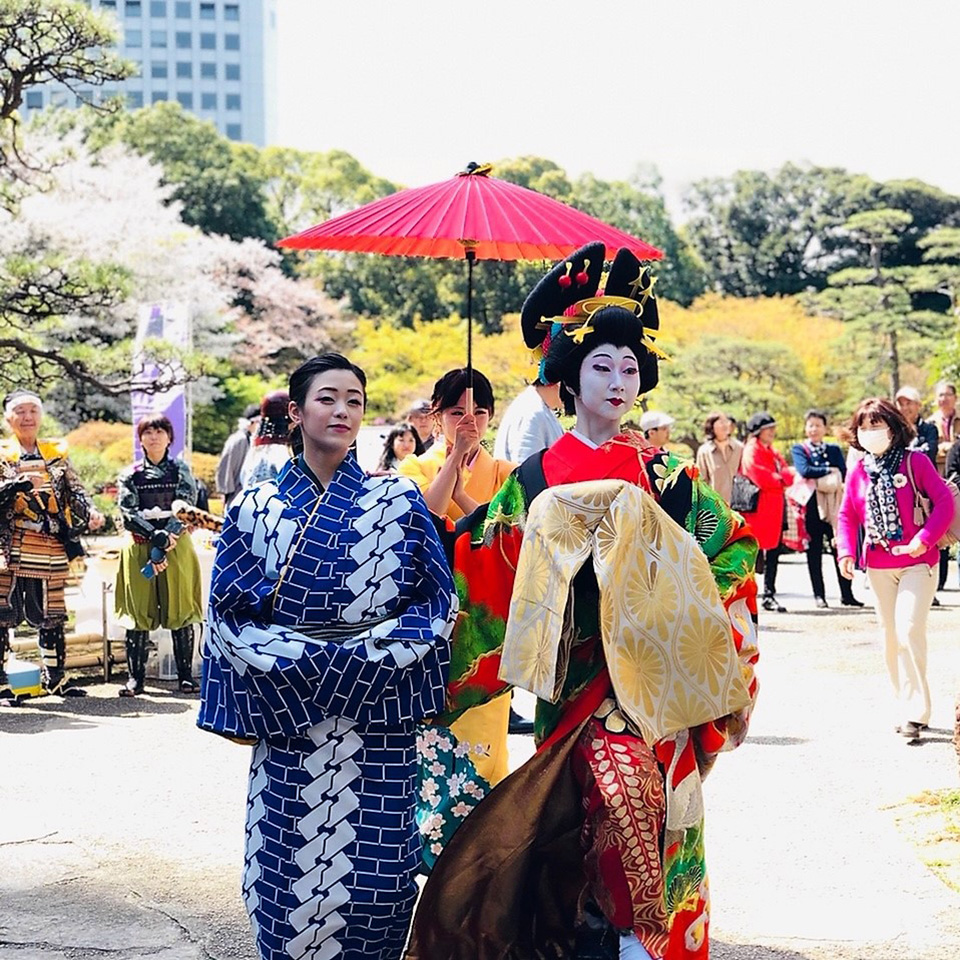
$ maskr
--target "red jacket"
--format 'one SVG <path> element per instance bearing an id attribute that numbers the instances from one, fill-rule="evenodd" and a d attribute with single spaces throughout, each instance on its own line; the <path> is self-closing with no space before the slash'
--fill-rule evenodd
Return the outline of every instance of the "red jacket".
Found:
<path id="1" fill-rule="evenodd" d="M 781 542 L 785 496 L 785 488 L 793 482 L 794 474 L 782 455 L 774 447 L 767 447 L 759 443 L 756 437 L 750 437 L 746 443 L 742 456 L 741 471 L 760 488 L 757 512 L 743 515 L 758 541 L 761 550 L 775 549 Z"/>

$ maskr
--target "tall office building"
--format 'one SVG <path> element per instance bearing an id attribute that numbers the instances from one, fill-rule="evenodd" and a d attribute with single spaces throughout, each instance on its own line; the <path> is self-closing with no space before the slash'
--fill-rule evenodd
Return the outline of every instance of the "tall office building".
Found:
<path id="1" fill-rule="evenodd" d="M 82 96 L 103 98 L 123 94 L 130 110 L 165 100 L 177 101 L 186 110 L 214 123 L 225 137 L 262 146 L 274 141 L 275 131 L 276 79 L 276 0 L 87 0 L 89 6 L 114 14 L 123 30 L 118 53 L 137 64 L 137 74 L 113 89 L 79 92 Z M 65 88 L 51 84 L 25 93 L 27 115 L 48 105 L 74 107 L 81 98 Z"/>

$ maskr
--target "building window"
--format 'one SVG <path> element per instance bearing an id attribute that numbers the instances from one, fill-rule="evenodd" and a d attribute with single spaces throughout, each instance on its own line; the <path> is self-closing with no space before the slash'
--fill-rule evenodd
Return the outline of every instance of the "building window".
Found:
<path id="1" fill-rule="evenodd" d="M 224 48 L 229 51 L 238 51 L 240 48 L 240 34 L 224 34 Z"/>
<path id="2" fill-rule="evenodd" d="M 58 91 L 56 90 L 51 93 L 50 100 L 50 106 L 57 108 L 67 106 L 67 95 L 66 91 Z"/>
<path id="3" fill-rule="evenodd" d="M 240 63 L 229 63 L 225 65 L 225 79 L 239 81 L 241 78 Z"/>
<path id="4" fill-rule="evenodd" d="M 224 19 L 227 21 L 239 21 L 240 16 L 239 11 L 239 5 L 235 4 L 226 4 L 224 7 Z"/>
<path id="5" fill-rule="evenodd" d="M 166 61 L 152 61 L 151 66 L 151 78 L 167 78 L 168 74 L 168 65 Z"/>
<path id="6" fill-rule="evenodd" d="M 138 17 L 142 16 L 142 6 L 140 0 L 126 0 L 124 7 L 125 16 L 130 17 Z"/>
<path id="7" fill-rule="evenodd" d="M 211 50 L 216 49 L 216 34 L 212 33 L 200 33 L 200 49 Z"/>
<path id="8" fill-rule="evenodd" d="M 226 135 L 228 139 L 235 140 L 240 140 L 242 135 L 241 124 L 237 123 L 228 123 L 226 126 Z"/>
<path id="9" fill-rule="evenodd" d="M 185 78 L 187 79 L 192 78 L 193 74 L 192 66 L 193 66 L 191 62 L 181 62 L 176 63 L 176 76 L 179 78 Z"/>
<path id="10" fill-rule="evenodd" d="M 175 16 L 179 19 L 190 19 L 192 15 L 191 10 L 191 2 L 175 2 Z"/>
<path id="11" fill-rule="evenodd" d="M 164 101 L 168 99 L 166 91 L 161 90 L 157 90 L 152 92 L 151 98 L 151 102 L 156 103 Z"/>
<path id="12" fill-rule="evenodd" d="M 177 31 L 175 35 L 175 44 L 177 49 L 192 49 L 192 34 L 189 32 L 181 32 Z"/>
<path id="13" fill-rule="evenodd" d="M 138 29 L 129 29 L 124 31 L 124 43 L 127 48 L 138 48 L 142 47 L 142 32 Z"/>
<path id="14" fill-rule="evenodd" d="M 193 110 L 193 96 L 192 92 L 180 92 L 176 94 L 177 100 L 184 109 Z"/>
<path id="15" fill-rule="evenodd" d="M 213 92 L 203 92 L 201 95 L 201 109 L 208 110 L 217 110 L 217 94 Z"/>
<path id="16" fill-rule="evenodd" d="M 241 109 L 241 98 L 240 94 L 232 93 L 225 94 L 225 109 L 236 111 Z"/>
<path id="17" fill-rule="evenodd" d="M 150 33 L 152 48 L 167 48 L 167 35 L 166 31 L 158 30 L 152 30 Z"/>
<path id="18" fill-rule="evenodd" d="M 127 105 L 129 109 L 137 109 L 143 107 L 143 95 L 142 91 L 131 91 L 127 93 Z"/>
<path id="19" fill-rule="evenodd" d="M 200 65 L 200 75 L 202 79 L 217 79 L 217 65 L 213 62 L 202 62 Z"/>
<path id="20" fill-rule="evenodd" d="M 151 0 L 150 7 L 150 16 L 156 18 L 165 18 L 167 15 L 167 5 L 166 0 Z"/>
<path id="21" fill-rule="evenodd" d="M 102 0 L 100 5 L 101 9 L 108 10 L 115 13 L 117 5 L 116 0 Z"/>
<path id="22" fill-rule="evenodd" d="M 43 106 L 43 96 L 42 92 L 34 91 L 28 91 L 26 94 L 26 105 L 27 109 L 41 109 Z"/>
<path id="23" fill-rule="evenodd" d="M 200 19 L 209 20 L 215 20 L 215 5 L 212 3 L 200 3 Z"/>

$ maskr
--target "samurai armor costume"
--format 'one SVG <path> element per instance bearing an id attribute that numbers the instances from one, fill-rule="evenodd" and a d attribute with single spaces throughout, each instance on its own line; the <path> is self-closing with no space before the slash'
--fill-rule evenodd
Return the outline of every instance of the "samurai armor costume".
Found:
<path id="1" fill-rule="evenodd" d="M 417 891 L 414 879 L 421 856 L 415 817 L 416 723 L 442 710 L 449 663 L 449 641 L 458 606 L 449 567 L 426 504 L 412 482 L 396 477 L 367 477 L 349 454 L 325 490 L 299 458 L 290 462 L 276 479 L 245 490 L 231 507 L 222 534 L 213 573 L 199 727 L 253 744 L 243 891 L 262 960 L 321 958 L 396 960 L 401 956 Z"/>
<path id="2" fill-rule="evenodd" d="M 38 441 L 36 453 L 25 453 L 16 438 L 0 442 L 0 488 L 7 489 L 6 503 L 0 536 L 0 629 L 7 630 L 25 621 L 38 629 L 43 683 L 48 692 L 61 692 L 64 684 L 65 645 L 64 624 L 67 618 L 65 591 L 70 559 L 83 555 L 78 533 L 87 525 L 91 505 L 66 457 L 66 445 L 61 441 Z M 40 486 L 34 487 L 30 475 L 41 478 Z"/>

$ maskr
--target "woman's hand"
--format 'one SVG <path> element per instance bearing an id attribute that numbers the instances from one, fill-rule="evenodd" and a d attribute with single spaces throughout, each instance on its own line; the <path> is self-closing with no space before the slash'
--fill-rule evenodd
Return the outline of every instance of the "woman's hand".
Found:
<path id="1" fill-rule="evenodd" d="M 458 465 L 474 453 L 479 446 L 480 437 L 475 416 L 465 415 L 457 422 L 455 437 L 450 456 L 455 458 Z"/>
<path id="2" fill-rule="evenodd" d="M 912 558 L 920 557 L 931 548 L 919 538 L 919 534 L 915 534 L 903 552 Z"/>
<path id="3" fill-rule="evenodd" d="M 854 576 L 855 564 L 854 558 L 850 557 L 842 557 L 839 561 L 839 567 L 840 573 L 845 579 L 852 580 Z"/>
<path id="4" fill-rule="evenodd" d="M 166 570 L 168 566 L 168 562 L 165 557 L 162 561 L 156 562 L 151 561 L 151 565 L 155 576 Z"/>
<path id="5" fill-rule="evenodd" d="M 180 535 L 172 533 L 168 531 L 168 542 L 165 551 L 169 553 L 176 545 Z M 164 559 L 163 563 L 165 568 L 166 562 Z"/>

